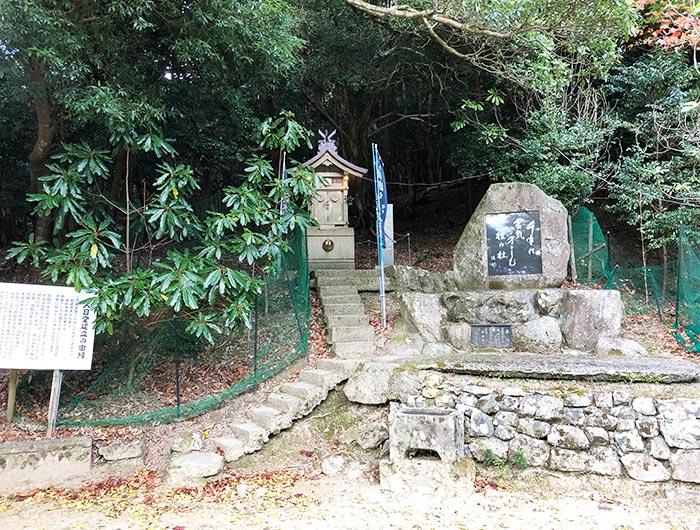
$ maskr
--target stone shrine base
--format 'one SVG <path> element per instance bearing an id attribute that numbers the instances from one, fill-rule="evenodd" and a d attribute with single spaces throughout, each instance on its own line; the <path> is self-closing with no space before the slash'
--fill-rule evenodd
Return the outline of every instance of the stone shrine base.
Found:
<path id="1" fill-rule="evenodd" d="M 421 358 L 405 360 L 416 369 L 475 375 L 498 378 L 513 378 L 559 380 L 601 381 L 635 383 L 691 383 L 700 380 L 700 366 L 680 359 L 674 359 L 644 356 L 632 357 L 601 356 L 584 354 L 573 355 L 569 354 L 549 355 L 503 352 L 505 353 L 474 353 L 436 358 Z"/>

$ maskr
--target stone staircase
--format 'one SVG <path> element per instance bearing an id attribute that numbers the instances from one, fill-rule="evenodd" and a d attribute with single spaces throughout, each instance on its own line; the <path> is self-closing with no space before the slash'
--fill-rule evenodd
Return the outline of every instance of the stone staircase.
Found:
<path id="1" fill-rule="evenodd" d="M 315 368 L 304 369 L 300 372 L 297 381 L 281 385 L 277 392 L 271 393 L 261 406 L 246 410 L 247 417 L 244 421 L 228 426 L 232 436 L 214 439 L 217 447 L 223 451 L 225 460 L 229 462 L 237 460 L 244 455 L 257 451 L 268 441 L 270 436 L 290 427 L 295 420 L 305 416 L 327 398 L 328 392 L 350 377 L 357 365 L 357 361 L 338 359 L 320 359 Z"/>
<path id="2" fill-rule="evenodd" d="M 336 271 L 316 271 L 316 285 L 324 312 L 327 325 L 327 339 L 336 357 L 347 359 L 368 358 L 373 351 L 374 331 L 369 322 L 365 309 L 359 295 L 359 290 L 372 290 L 378 287 L 378 273 L 372 270 Z"/>
<path id="3" fill-rule="evenodd" d="M 370 357 L 374 347 L 374 333 L 358 291 L 377 291 L 379 287 L 379 273 L 373 270 L 315 271 L 316 283 L 327 323 L 328 341 L 336 358 L 319 360 L 315 368 L 308 368 L 301 371 L 296 381 L 282 384 L 277 391 L 270 394 L 262 405 L 247 410 L 242 421 L 229 425 L 230 436 L 220 437 L 212 440 L 223 454 L 194 452 L 184 455 L 176 455 L 171 458 L 169 473 L 173 481 L 214 476 L 223 469 L 223 461 L 232 462 L 247 454 L 260 450 L 272 436 L 291 426 L 295 420 L 305 416 L 326 399 L 329 392 L 352 375 L 361 359 Z"/>

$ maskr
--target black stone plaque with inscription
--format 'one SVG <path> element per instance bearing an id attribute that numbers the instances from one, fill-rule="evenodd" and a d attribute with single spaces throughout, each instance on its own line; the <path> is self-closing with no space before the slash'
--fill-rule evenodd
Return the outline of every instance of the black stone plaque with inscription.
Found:
<path id="1" fill-rule="evenodd" d="M 489 348 L 508 349 L 512 348 L 512 325 L 492 325 L 471 325 L 471 331 L 470 344 L 476 348 Z"/>
<path id="2" fill-rule="evenodd" d="M 542 274 L 541 229 L 539 211 L 521 211 L 508 213 L 490 214 L 485 214 L 488 268 L 488 276 Z"/>

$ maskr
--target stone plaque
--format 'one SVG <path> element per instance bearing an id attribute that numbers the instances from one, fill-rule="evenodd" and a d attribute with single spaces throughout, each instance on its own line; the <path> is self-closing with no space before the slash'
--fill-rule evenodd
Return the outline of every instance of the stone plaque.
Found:
<path id="1" fill-rule="evenodd" d="M 488 262 L 488 276 L 542 274 L 542 254 L 540 218 L 538 211 L 521 211 L 515 212 L 492 214 L 485 215 Z"/>
<path id="2" fill-rule="evenodd" d="M 471 333 L 470 342 L 473 347 L 478 348 L 489 348 L 508 349 L 512 348 L 512 325 L 471 325 Z"/>

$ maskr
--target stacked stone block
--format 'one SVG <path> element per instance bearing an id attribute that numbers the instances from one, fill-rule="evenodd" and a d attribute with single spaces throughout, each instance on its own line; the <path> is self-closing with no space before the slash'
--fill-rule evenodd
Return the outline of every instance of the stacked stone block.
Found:
<path id="1" fill-rule="evenodd" d="M 439 395 L 435 396 L 435 384 L 427 385 L 418 393 L 407 397 L 406 404 L 412 407 L 446 407 L 463 411 L 465 416 L 465 454 L 480 462 L 493 457 L 512 462 L 526 462 L 530 466 L 565 472 L 590 473 L 614 477 L 628 476 L 642 482 L 661 482 L 671 480 L 700 484 L 700 399 L 668 399 L 649 397 L 634 397 L 623 391 L 596 393 L 574 390 L 553 391 L 549 393 L 527 393 L 516 387 L 506 387 L 496 390 L 464 382 L 442 383 Z"/>

